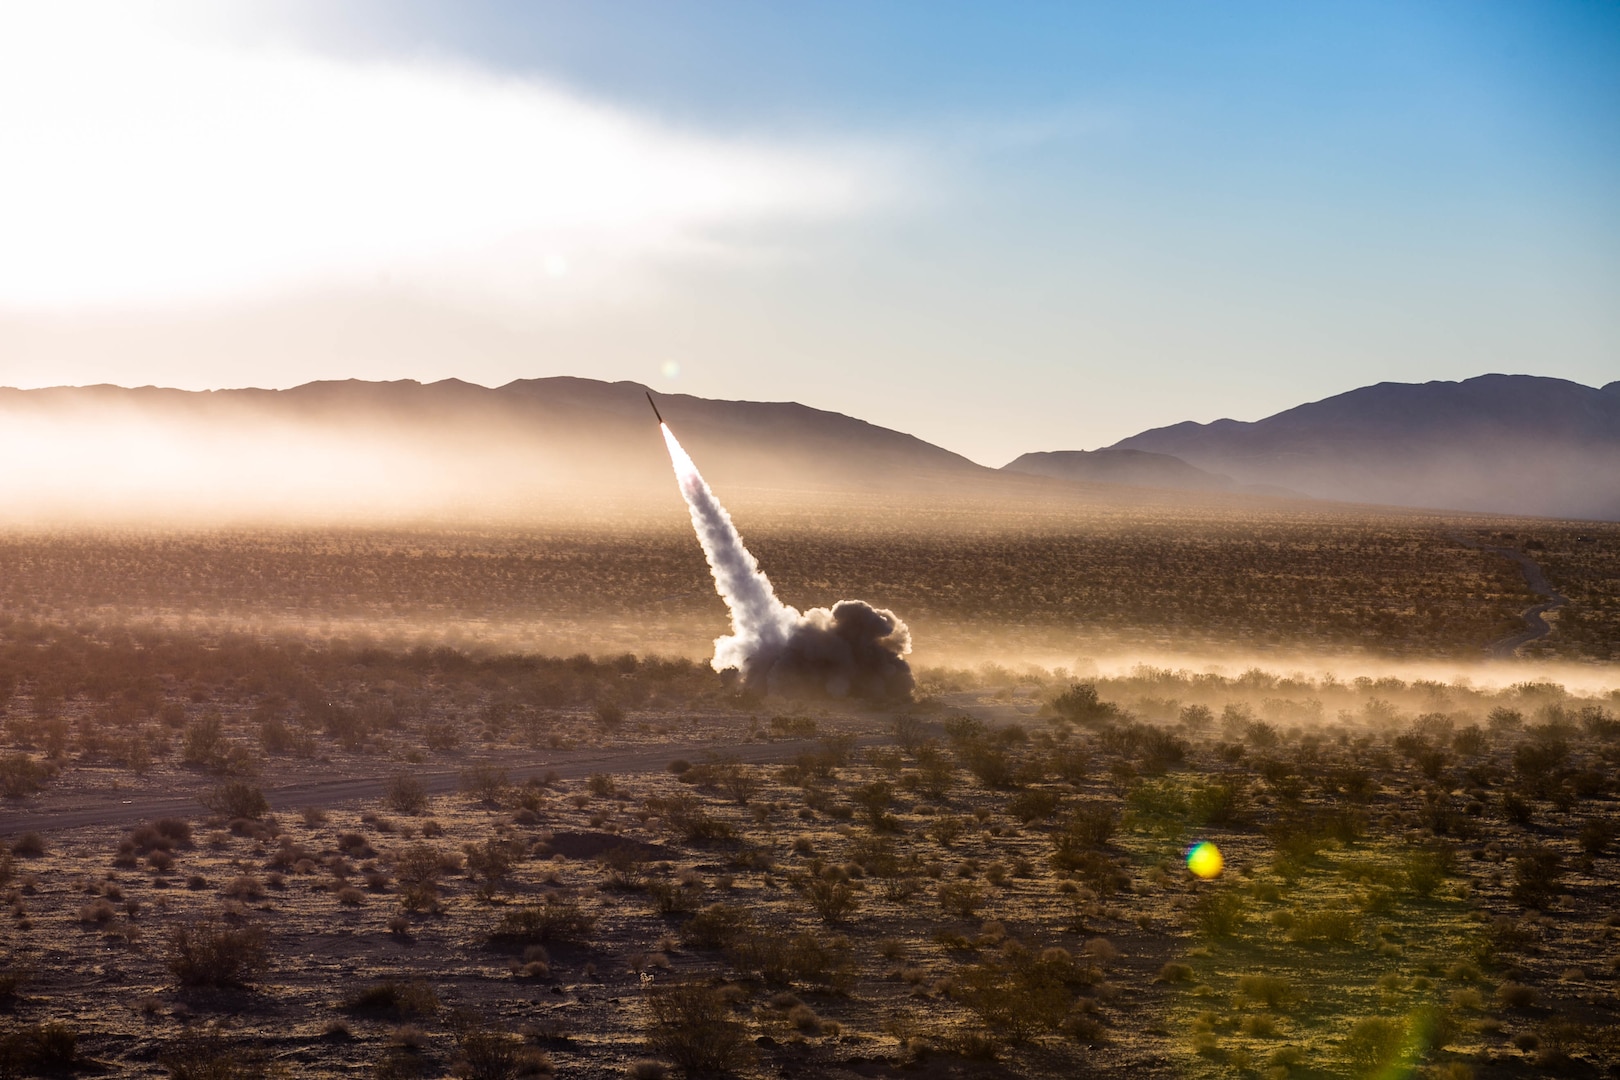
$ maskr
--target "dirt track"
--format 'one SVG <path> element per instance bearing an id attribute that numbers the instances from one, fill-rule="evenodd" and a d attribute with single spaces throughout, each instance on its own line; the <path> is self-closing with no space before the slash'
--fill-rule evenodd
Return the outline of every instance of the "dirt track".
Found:
<path id="1" fill-rule="evenodd" d="M 818 746 L 814 739 L 757 743 L 679 743 L 618 753 L 586 752 L 562 753 L 500 764 L 514 783 L 552 773 L 561 779 L 578 780 L 597 772 L 628 773 L 660 771 L 678 756 L 699 761 L 704 753 L 725 754 L 747 764 L 784 763 L 800 752 Z M 194 794 L 185 796 L 123 800 L 104 799 L 83 807 L 42 812 L 0 814 L 0 835 L 135 822 L 165 816 L 193 816 L 201 810 Z M 391 777 L 377 776 L 263 787 L 272 810 L 284 812 L 310 807 L 327 808 L 359 800 L 381 798 Z M 448 794 L 459 789 L 462 769 L 439 769 L 411 772 L 431 794 Z M 878 735 L 859 739 L 857 745 L 869 745 L 883 741 Z"/>
<path id="2" fill-rule="evenodd" d="M 1453 538 L 1465 546 L 1507 558 L 1518 565 L 1530 590 L 1546 600 L 1524 610 L 1521 614 L 1527 629 L 1496 641 L 1490 647 L 1491 656 L 1499 659 L 1514 657 L 1521 646 L 1549 635 L 1553 629 L 1543 616 L 1567 604 L 1567 598 L 1555 590 L 1541 567 L 1525 553 L 1513 548 L 1485 545 L 1458 535 Z"/>

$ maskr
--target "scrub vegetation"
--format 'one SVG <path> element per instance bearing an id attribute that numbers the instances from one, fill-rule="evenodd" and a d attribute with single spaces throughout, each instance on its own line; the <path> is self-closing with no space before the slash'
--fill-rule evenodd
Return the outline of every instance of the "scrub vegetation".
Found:
<path id="1" fill-rule="evenodd" d="M 737 696 L 720 676 L 683 662 L 538 658 L 157 635 L 143 639 L 14 621 L 5 628 L 8 663 L 26 646 L 49 661 L 18 673 L 6 711 L 6 760 L 31 763 L 41 787 L 7 800 L 7 823 L 48 821 L 52 809 L 108 807 L 106 824 L 10 831 L 1 861 L 0 990 L 6 1076 L 115 1070 L 149 1076 L 462 1076 L 863 1075 L 899 1069 L 1000 1076 L 1130 1070 L 1151 1075 L 1357 1077 L 1409 1066 L 1440 1076 L 1594 1074 L 1620 1066 L 1615 985 L 1620 973 L 1615 767 L 1620 761 L 1620 698 L 1582 696 L 1542 681 L 1497 690 L 1395 679 L 1306 679 L 1258 669 L 1230 676 L 1141 668 L 1121 678 L 1077 682 L 1060 671 L 922 670 L 923 697 L 903 709 L 799 708 Z M 1187 872 L 1182 853 L 1198 839 L 1220 845 L 1227 870 L 1208 882 Z M 31 673 L 53 673 L 54 698 Z"/>
<path id="2" fill-rule="evenodd" d="M 1620 661 L 1620 525 L 1593 523 L 1459 521 L 1417 513 L 1353 514 L 1344 509 L 1301 510 L 1296 502 L 1261 511 L 953 502 L 948 505 L 853 499 L 835 508 L 788 508 L 742 496 L 730 501 L 748 543 L 783 598 L 804 610 L 859 595 L 898 612 L 912 628 L 922 662 L 1008 660 L 1136 647 L 1325 650 L 1405 658 L 1479 658 L 1489 644 L 1522 628 L 1518 613 L 1536 601 L 1513 562 L 1459 541 L 1519 547 L 1538 559 L 1571 603 L 1558 617 L 1559 632 L 1526 648 L 1526 654 L 1573 660 Z M 526 652 L 706 656 L 726 619 L 683 513 L 677 510 L 653 526 L 640 518 L 529 529 L 252 529 L 153 533 L 128 530 L 0 532 L 0 610 L 44 621 L 182 625 L 219 631 L 370 638 L 395 647 L 419 643 Z"/>
<path id="3" fill-rule="evenodd" d="M 1609 1075 L 1619 1069 L 1620 693 L 1592 690 L 1608 667 L 1562 685 L 1530 665 L 1508 680 L 1418 678 L 1383 657 L 1443 661 L 1463 673 L 1533 600 L 1510 562 L 1455 542 L 1452 524 L 1415 516 L 1148 520 L 1141 509 L 1000 519 L 994 529 L 968 514 L 886 540 L 875 516 L 796 526 L 765 508 L 750 541 L 784 598 L 806 605 L 862 594 L 890 603 L 942 654 L 997 657 L 957 667 L 919 655 L 916 700 L 884 707 L 752 697 L 699 660 L 723 617 L 689 535 L 630 528 L 571 533 L 408 531 L 21 534 L 0 540 L 0 1076 L 313 1077 L 1084 1075 L 1283 1077 Z M 1474 535 L 1534 553 L 1570 601 L 1536 651 L 1567 660 L 1613 658 L 1614 534 L 1545 523 L 1487 523 Z M 1108 639 L 1282 645 L 1348 659 L 1339 675 L 1265 662 L 1223 671 L 1139 665 L 1109 676 L 1013 662 L 1025 644 L 1061 639 L 1073 657 Z M 1199 840 L 1218 844 L 1226 869 L 1211 881 L 1188 873 L 1184 852 Z M 666 649 L 616 647 L 644 632 Z"/>

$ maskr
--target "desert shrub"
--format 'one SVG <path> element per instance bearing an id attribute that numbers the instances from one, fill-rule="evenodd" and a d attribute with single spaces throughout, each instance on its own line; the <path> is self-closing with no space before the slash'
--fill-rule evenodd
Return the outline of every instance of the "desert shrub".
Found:
<path id="1" fill-rule="evenodd" d="M 11 843 L 10 851 L 14 856 L 22 858 L 39 858 L 45 854 L 46 849 L 43 837 L 38 831 L 28 831 L 17 836 Z"/>
<path id="2" fill-rule="evenodd" d="M 248 748 L 225 738 L 222 719 L 217 712 L 209 712 L 188 726 L 182 740 L 181 756 L 182 764 L 220 775 L 249 776 L 258 771 Z"/>
<path id="3" fill-rule="evenodd" d="M 1358 940 L 1361 929 L 1361 920 L 1357 912 L 1341 907 L 1323 907 L 1308 911 L 1295 909 L 1292 922 L 1287 931 L 1288 941 L 1296 943 L 1319 943 L 1342 944 Z"/>
<path id="4" fill-rule="evenodd" d="M 268 936 L 263 928 L 255 924 L 230 926 L 209 918 L 200 918 L 177 926 L 170 932 L 166 966 L 184 987 L 239 988 L 252 984 L 262 972 L 267 960 Z"/>
<path id="5" fill-rule="evenodd" d="M 427 982 L 418 980 L 405 982 L 387 980 L 358 991 L 345 1000 L 344 1007 L 348 1012 L 388 1018 L 394 1020 L 431 1016 L 439 1010 L 439 1002 L 433 987 Z"/>
<path id="6" fill-rule="evenodd" d="M 1344 1056 L 1361 1073 L 1379 1072 L 1395 1064 L 1401 1058 L 1406 1038 L 1406 1025 L 1400 1020 L 1382 1017 L 1371 1017 L 1357 1021 L 1352 1027 L 1343 1045 Z"/>
<path id="7" fill-rule="evenodd" d="M 817 721 L 809 716 L 788 716 L 781 715 L 770 718 L 769 727 L 773 736 L 781 738 L 805 739 L 814 738 L 817 732 Z"/>
<path id="8" fill-rule="evenodd" d="M 1448 849 L 1428 849 L 1408 853 L 1402 861 L 1406 886 L 1414 895 L 1425 898 L 1432 895 L 1452 869 L 1450 853 Z"/>
<path id="9" fill-rule="evenodd" d="M 682 928 L 682 941 L 694 948 L 721 949 L 731 947 L 744 937 L 756 931 L 753 915 L 749 909 L 735 905 L 713 904 L 695 913 Z"/>
<path id="10" fill-rule="evenodd" d="M 1057 811 L 1060 801 L 1059 793 L 1047 789 L 1029 788 L 1013 796 L 1007 804 L 1007 811 L 1009 815 L 1027 825 L 1035 821 L 1048 819 Z"/>
<path id="11" fill-rule="evenodd" d="M 1550 794 L 1569 755 L 1569 746 L 1561 736 L 1555 733 L 1543 732 L 1515 748 L 1513 766 L 1521 784 L 1527 791 L 1544 796 Z"/>
<path id="12" fill-rule="evenodd" d="M 1202 932 L 1213 938 L 1223 938 L 1232 936 L 1242 924 L 1244 904 L 1241 895 L 1229 889 L 1212 889 L 1204 893 L 1195 904 L 1192 910 L 1195 923 Z"/>
<path id="13" fill-rule="evenodd" d="M 40 761 L 25 753 L 17 752 L 0 757 L 0 795 L 9 798 L 23 798 L 38 792 L 55 773 L 55 767 L 48 762 Z"/>
<path id="14" fill-rule="evenodd" d="M 265 896 L 264 883 L 257 877 L 251 874 L 238 876 L 226 884 L 222 890 L 223 895 L 231 899 L 244 900 L 256 900 L 261 899 Z"/>
<path id="15" fill-rule="evenodd" d="M 645 803 L 647 809 L 661 818 L 668 829 L 690 843 L 702 843 L 730 839 L 735 835 L 733 829 L 726 823 L 710 815 L 699 797 L 684 792 L 673 796 L 648 798 Z"/>
<path id="16" fill-rule="evenodd" d="M 387 1049 L 373 1067 L 371 1073 L 372 1080 L 423 1080 L 430 1074 L 431 1064 L 416 1046 L 395 1046 Z"/>
<path id="17" fill-rule="evenodd" d="M 511 1080 L 517 1076 L 539 1072 L 550 1072 L 549 1068 L 536 1070 L 530 1063 L 535 1060 L 526 1051 L 521 1039 L 510 1032 L 488 1026 L 480 1017 L 462 1011 L 453 1016 L 451 1026 L 456 1038 L 458 1054 L 454 1067 L 455 1074 L 470 1080 Z"/>
<path id="18" fill-rule="evenodd" d="M 1522 906 L 1537 909 L 1545 909 L 1561 891 L 1561 858 L 1555 850 L 1544 847 L 1528 848 L 1514 860 L 1512 884 L 1510 888 L 1511 899 Z"/>
<path id="19" fill-rule="evenodd" d="M 1533 823 L 1535 809 L 1532 801 L 1516 791 L 1507 791 L 1501 795 L 1501 806 L 1503 814 L 1508 820 L 1521 826 L 1529 826 Z"/>
<path id="20" fill-rule="evenodd" d="M 158 837 L 173 847 L 189 847 L 192 843 L 192 831 L 189 823 L 183 819 L 165 816 L 150 825 Z"/>
<path id="21" fill-rule="evenodd" d="M 960 918 L 973 918 L 984 904 L 984 891 L 972 881 L 944 881 L 938 887 L 936 896 L 942 911 L 949 915 Z"/>
<path id="22" fill-rule="evenodd" d="M 235 819 L 260 820 L 269 810 L 269 804 L 263 793 L 258 787 L 241 780 L 232 780 L 204 792 L 198 800 L 212 812 L 223 817 Z"/>
<path id="23" fill-rule="evenodd" d="M 1620 823 L 1604 818 L 1591 818 L 1582 825 L 1578 835 L 1578 843 L 1584 853 L 1593 856 L 1602 855 L 1620 832 Z"/>
<path id="24" fill-rule="evenodd" d="M 1116 718 L 1121 714 L 1118 705 L 1100 700 L 1095 682 L 1081 682 L 1073 684 L 1050 702 L 1053 712 L 1061 718 L 1083 726 L 1094 726 Z"/>
<path id="25" fill-rule="evenodd" d="M 1155 981 L 1172 984 L 1189 983 L 1195 979 L 1194 969 L 1188 965 L 1177 962 L 1168 962 L 1161 967 Z"/>
<path id="26" fill-rule="evenodd" d="M 438 752 L 450 752 L 458 748 L 461 742 L 461 735 L 457 725 L 440 721 L 434 721 L 423 725 L 423 743 L 428 749 Z"/>
<path id="27" fill-rule="evenodd" d="M 401 773 L 394 776 L 389 780 L 385 796 L 385 801 L 389 808 L 399 813 L 413 816 L 421 814 L 427 807 L 429 802 L 429 794 L 421 779 L 407 773 Z"/>
<path id="28" fill-rule="evenodd" d="M 78 918 L 80 922 L 103 925 L 111 921 L 116 916 L 116 911 L 111 902 L 104 898 L 98 898 L 81 907 Z"/>
<path id="29" fill-rule="evenodd" d="M 438 881 L 455 864 L 445 851 L 429 843 L 419 842 L 395 852 L 393 861 L 396 876 L 399 880 L 401 902 L 407 911 L 432 910 L 437 907 Z"/>
<path id="30" fill-rule="evenodd" d="M 0 1078 L 68 1075 L 76 1071 L 80 1063 L 77 1044 L 78 1035 L 76 1030 L 61 1022 L 50 1022 L 29 1027 L 0 1036 Z"/>
<path id="31" fill-rule="evenodd" d="M 978 740 L 961 744 L 956 751 L 959 762 L 986 788 L 1004 788 L 1013 786 L 1014 770 L 1013 762 L 1006 750 L 986 741 Z"/>
<path id="32" fill-rule="evenodd" d="M 1498 988 L 1496 995 L 1499 1002 L 1504 1008 L 1524 1009 L 1535 1005 L 1538 999 L 1538 995 L 1534 988 L 1512 980 L 1504 981 Z"/>
<path id="33" fill-rule="evenodd" d="M 843 991 L 852 983 L 854 976 L 852 949 L 848 940 L 840 936 L 828 936 L 802 932 L 790 938 L 775 934 L 757 934 L 743 938 L 726 950 L 727 958 L 737 970 L 756 972 L 770 985 L 783 985 L 795 982 Z"/>
<path id="34" fill-rule="evenodd" d="M 1138 765 L 1143 772 L 1156 775 L 1184 762 L 1188 751 L 1188 744 L 1168 730 L 1151 725 L 1142 725 L 1137 748 Z"/>
<path id="35" fill-rule="evenodd" d="M 1117 810 L 1100 802 L 1084 804 L 1073 810 L 1061 827 L 1050 836 L 1054 849 L 1050 860 L 1058 870 L 1077 870 L 1087 853 L 1094 852 L 1106 846 L 1118 824 Z"/>
<path id="36" fill-rule="evenodd" d="M 690 1075 L 733 1073 L 750 1059 L 745 1027 L 733 1017 L 729 1006 L 716 989 L 696 983 L 677 983 L 656 988 L 647 995 L 647 1042 L 653 1053 L 670 1061 Z"/>
<path id="37" fill-rule="evenodd" d="M 1240 976 L 1237 986 L 1238 995 L 1248 1003 L 1263 1005 L 1268 1008 L 1279 1009 L 1286 1007 L 1294 1001 L 1296 994 L 1292 983 L 1286 977 L 1258 974 Z"/>
<path id="38" fill-rule="evenodd" d="M 962 970 L 953 982 L 950 994 L 974 1012 L 992 1035 L 1020 1046 L 1046 1031 L 1056 1030 L 1067 1014 L 1074 995 L 1053 970 L 1025 956 L 1014 962 L 975 965 Z"/>
<path id="39" fill-rule="evenodd" d="M 478 802 L 492 806 L 498 805 L 510 785 L 508 771 L 493 765 L 482 764 L 470 766 L 460 773 L 461 790 L 475 798 Z"/>
<path id="40" fill-rule="evenodd" d="M 749 767 L 733 762 L 721 766 L 717 772 L 717 784 L 736 805 L 747 806 L 751 800 L 764 787 L 764 781 L 758 771 Z"/>
<path id="41" fill-rule="evenodd" d="M 1189 816 L 1194 824 L 1222 826 L 1236 824 L 1247 819 L 1249 806 L 1247 786 L 1240 780 L 1196 782 L 1189 785 L 1187 795 Z"/>
<path id="42" fill-rule="evenodd" d="M 593 710 L 594 718 L 598 727 L 604 731 L 610 733 L 618 731 L 622 727 L 625 717 L 624 710 L 616 702 L 606 700 L 597 703 Z"/>
<path id="43" fill-rule="evenodd" d="M 819 918 L 829 926 L 847 922 L 860 906 L 858 896 L 848 883 L 823 877 L 812 877 L 803 882 L 799 889 L 800 893 Z"/>
<path id="44" fill-rule="evenodd" d="M 463 846 L 467 874 L 477 882 L 477 893 L 481 899 L 491 900 L 509 880 L 512 870 L 527 849 L 521 841 L 503 839 L 496 837 L 479 844 L 469 843 Z"/>
<path id="45" fill-rule="evenodd" d="M 657 879 L 646 882 L 645 890 L 653 902 L 654 908 L 660 915 L 688 914 L 697 910 L 698 901 L 702 893 L 701 885 L 696 883 L 689 884 L 663 879 Z"/>
<path id="46" fill-rule="evenodd" d="M 528 905 L 505 913 L 490 935 L 490 942 L 500 944 L 527 944 L 553 942 L 585 944 L 598 921 L 598 915 L 584 909 L 574 899 L 551 895 L 538 905 Z"/>
<path id="47" fill-rule="evenodd" d="M 31 978 L 32 972 L 14 958 L 8 957 L 0 961 L 0 1012 L 9 1012 L 14 1009 L 19 999 L 22 988 Z"/>

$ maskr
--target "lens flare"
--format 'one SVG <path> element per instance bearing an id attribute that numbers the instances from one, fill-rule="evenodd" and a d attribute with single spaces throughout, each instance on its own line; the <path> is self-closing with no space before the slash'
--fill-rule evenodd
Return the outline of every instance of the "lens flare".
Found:
<path id="1" fill-rule="evenodd" d="M 1189 870 L 1200 879 L 1209 880 L 1215 878 L 1222 872 L 1224 865 L 1224 858 L 1215 844 L 1204 840 L 1192 846 L 1187 853 L 1187 865 Z"/>

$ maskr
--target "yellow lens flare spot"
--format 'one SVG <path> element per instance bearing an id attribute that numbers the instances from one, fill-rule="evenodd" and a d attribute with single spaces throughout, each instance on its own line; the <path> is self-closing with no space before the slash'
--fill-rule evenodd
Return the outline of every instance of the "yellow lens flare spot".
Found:
<path id="1" fill-rule="evenodd" d="M 1188 850 L 1187 865 L 1190 872 L 1201 879 L 1207 880 L 1215 878 L 1222 872 L 1224 865 L 1224 858 L 1214 843 L 1205 841 L 1196 844 Z"/>

